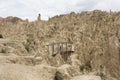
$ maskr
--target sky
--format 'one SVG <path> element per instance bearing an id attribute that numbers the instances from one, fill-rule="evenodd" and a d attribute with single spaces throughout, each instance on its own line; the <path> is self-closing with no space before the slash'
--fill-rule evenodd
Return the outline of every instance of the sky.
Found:
<path id="1" fill-rule="evenodd" d="M 27 18 L 32 21 L 33 20 L 37 19 L 38 14 L 40 13 L 41 15 L 41 19 L 46 20 L 56 15 L 65 14 L 72 12 L 80 13 L 82 11 L 89 11 L 97 9 L 107 11 L 120 11 L 120 0 L 0 0 L 0 17 L 14 16 L 21 17 L 19 18 L 25 19 Z"/>

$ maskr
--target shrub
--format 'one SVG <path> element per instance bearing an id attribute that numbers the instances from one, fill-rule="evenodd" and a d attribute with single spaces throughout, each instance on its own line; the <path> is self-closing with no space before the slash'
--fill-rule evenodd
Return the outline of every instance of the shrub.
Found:
<path id="1" fill-rule="evenodd" d="M 57 71 L 55 75 L 54 80 L 63 80 L 63 77 L 61 73 Z"/>
<path id="2" fill-rule="evenodd" d="M 91 71 L 92 69 L 91 62 L 89 61 L 88 60 L 85 64 L 86 70 Z"/>
<path id="3" fill-rule="evenodd" d="M 7 53 L 6 50 L 7 49 L 1 49 L 0 53 Z"/>
<path id="4" fill-rule="evenodd" d="M 100 72 L 99 76 L 102 78 L 104 77 L 104 73 Z"/>
<path id="5" fill-rule="evenodd" d="M 86 63 L 79 66 L 81 72 L 82 71 L 83 73 L 84 69 L 88 71 L 91 71 L 92 69 L 92 67 L 90 61 L 86 62 Z"/>
<path id="6" fill-rule="evenodd" d="M 80 65 L 79 69 L 80 67 L 80 71 L 82 71 L 82 73 L 85 68 L 85 66 L 84 65 Z"/>
<path id="7" fill-rule="evenodd" d="M 97 72 L 97 76 L 99 76 L 103 79 L 105 76 L 103 72 L 99 72 L 98 74 Z"/>
<path id="8" fill-rule="evenodd" d="M 0 34 L 0 38 L 3 38 L 2 34 Z"/>
<path id="9" fill-rule="evenodd" d="M 29 53 L 30 49 L 30 45 L 31 45 L 30 39 L 29 41 L 28 38 L 26 43 L 23 43 L 23 44 L 25 48 Z"/>

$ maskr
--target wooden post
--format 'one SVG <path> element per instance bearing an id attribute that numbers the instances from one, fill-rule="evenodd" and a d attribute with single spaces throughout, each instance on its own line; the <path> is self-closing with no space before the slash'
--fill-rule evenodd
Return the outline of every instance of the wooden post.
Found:
<path id="1" fill-rule="evenodd" d="M 72 46 L 71 44 L 70 51 L 72 51 Z"/>
<path id="2" fill-rule="evenodd" d="M 61 43 L 61 53 L 63 50 L 63 43 Z"/>
<path id="3" fill-rule="evenodd" d="M 48 47 L 48 53 L 50 54 L 49 48 L 49 44 Z"/>
<path id="4" fill-rule="evenodd" d="M 61 45 L 59 43 L 59 53 L 61 53 Z"/>
<path id="5" fill-rule="evenodd" d="M 67 41 L 66 43 L 66 47 L 65 56 L 65 60 L 67 60 L 68 53 L 67 46 Z"/>
<path id="6" fill-rule="evenodd" d="M 54 55 L 54 45 L 52 45 L 52 55 Z"/>
<path id="7" fill-rule="evenodd" d="M 67 41 L 66 43 L 66 52 L 67 50 Z"/>
<path id="8" fill-rule="evenodd" d="M 60 45 L 59 43 L 57 49 L 58 47 L 58 53 L 60 53 L 61 49 L 60 50 Z"/>

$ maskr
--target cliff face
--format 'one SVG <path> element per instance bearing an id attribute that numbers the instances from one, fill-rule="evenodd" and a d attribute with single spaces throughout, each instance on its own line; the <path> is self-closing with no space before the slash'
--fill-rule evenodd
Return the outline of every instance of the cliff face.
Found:
<path id="1" fill-rule="evenodd" d="M 95 11 L 85 12 L 79 13 L 77 14 L 73 12 L 69 14 L 62 15 L 51 18 L 47 21 L 22 22 L 16 24 L 12 23 L 0 24 L 0 33 L 6 40 L 6 38 L 11 40 L 13 40 L 9 43 L 0 44 L 1 54 L 1 56 L 5 55 L 10 56 L 35 56 L 39 57 L 39 59 L 31 60 L 30 58 L 30 62 L 32 62 L 37 65 L 40 64 L 47 64 L 53 66 L 60 66 L 66 63 L 61 57 L 59 54 L 54 57 L 50 56 L 48 53 L 47 48 L 45 45 L 49 43 L 62 41 L 64 42 L 68 42 L 74 45 L 75 51 L 68 61 L 66 62 L 70 64 L 70 65 L 80 67 L 81 73 L 85 70 L 92 72 L 97 72 L 96 76 L 97 75 L 98 75 L 104 78 L 110 76 L 114 77 L 118 80 L 119 80 L 120 72 L 120 56 L 119 58 L 120 50 L 119 43 L 120 35 L 120 13 L 118 12 L 107 12 L 96 10 Z M 12 63 L 14 62 L 15 64 L 19 63 L 20 64 L 25 64 L 21 61 L 17 61 L 13 59 Z M 4 64 L 7 61 L 3 61 Z"/>

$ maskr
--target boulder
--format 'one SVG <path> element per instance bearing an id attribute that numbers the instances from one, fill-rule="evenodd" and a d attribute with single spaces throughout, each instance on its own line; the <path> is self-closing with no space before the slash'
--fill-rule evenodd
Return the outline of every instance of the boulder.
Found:
<path id="1" fill-rule="evenodd" d="M 56 70 L 55 68 L 50 66 L 44 65 L 30 66 L 21 65 L 17 64 L 1 64 L 0 69 L 0 80 L 53 80 Z"/>
<path id="2" fill-rule="evenodd" d="M 70 80 L 70 78 L 79 74 L 80 74 L 79 70 L 75 67 L 72 66 L 68 64 L 65 64 L 57 68 L 56 77 L 59 78 L 55 80 Z"/>

